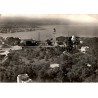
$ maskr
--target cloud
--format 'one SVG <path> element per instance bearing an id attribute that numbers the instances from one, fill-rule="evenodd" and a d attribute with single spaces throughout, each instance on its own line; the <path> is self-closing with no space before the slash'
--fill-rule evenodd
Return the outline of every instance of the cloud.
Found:
<path id="1" fill-rule="evenodd" d="M 98 15 L 96 14 L 97 15 L 89 14 L 3 14 L 2 17 L 2 21 L 9 21 L 13 22 L 12 21 L 17 22 L 21 21 L 20 22 L 24 21 L 25 22 L 30 22 L 39 23 L 42 24 L 40 23 L 45 24 L 66 24 L 67 25 L 76 24 L 74 25 L 79 24 L 98 24 Z"/>

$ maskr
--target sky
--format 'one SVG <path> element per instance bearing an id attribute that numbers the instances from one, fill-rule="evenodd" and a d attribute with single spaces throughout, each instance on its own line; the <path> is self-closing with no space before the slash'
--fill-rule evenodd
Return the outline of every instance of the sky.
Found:
<path id="1" fill-rule="evenodd" d="M 59 19 L 67 20 L 72 22 L 79 23 L 83 23 L 86 24 L 84 23 L 96 24 L 94 23 L 98 24 L 98 15 L 95 14 L 98 13 L 97 8 L 98 10 L 98 5 L 97 7 L 98 2 L 97 2 L 98 0 L 94 0 L 92 1 L 94 2 L 90 2 L 93 0 L 81 0 L 82 1 L 78 0 L 0 0 L 0 12 L 2 15 L 3 16 L 7 17 L 11 16 L 9 17 L 14 17 L 18 16 L 27 18 L 31 19 L 29 18 L 35 18 L 39 19 L 42 18 L 46 19 L 48 18 L 53 19 L 57 17 Z M 68 14 L 69 15 L 64 15 L 64 14 Z M 47 15 L 50 14 L 52 15 Z M 79 15 L 80 14 L 82 15 Z"/>
<path id="2" fill-rule="evenodd" d="M 9 18 L 12 19 L 16 19 L 20 18 L 21 19 L 22 18 L 30 20 L 37 19 L 42 19 L 42 20 L 46 19 L 50 20 L 48 19 L 52 20 L 50 19 L 55 20 L 61 20 L 63 23 L 64 21 L 67 22 L 65 21 L 69 22 L 83 24 L 98 24 L 98 14 L 2 14 L 1 16 L 1 20 L 2 20 L 7 18 L 8 20 Z"/>

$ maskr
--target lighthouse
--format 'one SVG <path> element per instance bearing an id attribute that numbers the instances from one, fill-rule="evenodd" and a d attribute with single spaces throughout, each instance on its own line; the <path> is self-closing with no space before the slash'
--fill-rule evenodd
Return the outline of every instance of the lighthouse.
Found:
<path id="1" fill-rule="evenodd" d="M 55 43 L 56 39 L 56 29 L 54 27 L 53 32 L 53 40 Z"/>

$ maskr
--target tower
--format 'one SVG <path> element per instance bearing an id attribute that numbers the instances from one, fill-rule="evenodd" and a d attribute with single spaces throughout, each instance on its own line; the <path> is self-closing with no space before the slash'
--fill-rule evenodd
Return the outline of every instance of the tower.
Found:
<path id="1" fill-rule="evenodd" d="M 56 40 L 56 29 L 54 27 L 53 32 L 53 39 L 55 43 Z"/>

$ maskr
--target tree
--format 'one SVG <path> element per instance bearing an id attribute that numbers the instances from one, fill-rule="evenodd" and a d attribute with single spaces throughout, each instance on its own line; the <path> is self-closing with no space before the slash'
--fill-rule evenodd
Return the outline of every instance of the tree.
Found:
<path id="1" fill-rule="evenodd" d="M 67 72 L 67 77 L 68 77 L 70 82 L 81 82 L 85 81 L 85 79 L 89 77 L 93 74 L 94 74 L 96 69 L 97 69 L 98 65 L 97 67 L 97 59 L 91 55 L 89 54 L 83 54 L 80 53 L 76 54 L 73 56 L 74 60 L 73 58 L 73 63 L 72 67 L 68 73 Z"/>
<path id="2" fill-rule="evenodd" d="M 13 38 L 15 37 L 7 37 L 6 40 L 6 44 L 13 46 L 14 45 L 20 45 L 20 41 L 22 41 L 17 37 Z"/>

